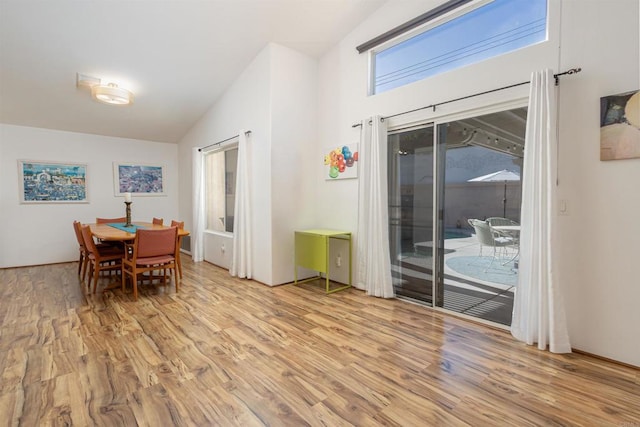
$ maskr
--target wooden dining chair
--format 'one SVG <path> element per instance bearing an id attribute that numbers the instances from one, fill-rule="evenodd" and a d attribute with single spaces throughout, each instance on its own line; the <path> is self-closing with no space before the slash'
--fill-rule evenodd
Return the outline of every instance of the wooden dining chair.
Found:
<path id="1" fill-rule="evenodd" d="M 82 233 L 82 224 L 78 221 L 74 221 L 73 224 L 74 231 L 78 242 L 79 248 L 79 256 L 78 275 L 81 276 L 81 281 L 84 283 L 88 267 L 89 261 L 88 251 L 85 245 L 84 240 Z M 97 243 L 96 246 L 99 250 L 103 250 L 111 246 L 110 244 Z"/>
<path id="2" fill-rule="evenodd" d="M 124 253 L 122 247 L 107 245 L 100 247 L 94 242 L 90 227 L 87 225 L 81 227 L 81 230 L 87 254 L 90 270 L 88 289 L 91 290 L 91 283 L 93 280 L 93 293 L 95 293 L 97 288 L 97 282 L 101 271 L 117 271 L 121 270 L 121 264 Z"/>
<path id="3" fill-rule="evenodd" d="M 177 246 L 177 256 L 176 261 L 178 269 L 178 271 L 180 279 L 182 279 L 181 255 L 180 250 L 181 246 L 182 236 L 178 236 Z M 184 230 L 184 221 L 180 221 L 172 220 L 171 223 L 171 227 L 176 227 L 180 230 Z"/>
<path id="4" fill-rule="evenodd" d="M 122 290 L 125 291 L 127 277 L 131 278 L 133 288 L 134 300 L 137 300 L 138 294 L 138 280 L 139 276 L 146 272 L 152 272 L 155 270 L 168 270 L 173 272 L 173 279 L 175 283 L 176 293 L 179 289 L 179 282 L 176 277 L 177 227 L 171 227 L 163 229 L 137 229 L 131 253 L 125 253 L 125 257 L 122 261 Z M 163 285 L 167 285 L 167 276 L 163 273 L 162 278 Z"/>
<path id="5" fill-rule="evenodd" d="M 110 223 L 125 223 L 126 221 L 126 217 L 112 218 L 104 218 L 96 217 L 96 222 L 97 224 Z"/>
<path id="6" fill-rule="evenodd" d="M 81 223 L 78 221 L 74 221 L 73 226 L 79 247 L 79 251 L 78 272 L 77 271 L 78 276 L 82 275 L 82 279 L 83 283 L 86 273 L 86 267 L 88 263 L 88 254 L 84 242 L 81 229 Z"/>
<path id="7" fill-rule="evenodd" d="M 158 218 L 154 217 L 152 221 L 153 224 L 156 225 L 163 225 L 163 220 L 162 218 Z"/>

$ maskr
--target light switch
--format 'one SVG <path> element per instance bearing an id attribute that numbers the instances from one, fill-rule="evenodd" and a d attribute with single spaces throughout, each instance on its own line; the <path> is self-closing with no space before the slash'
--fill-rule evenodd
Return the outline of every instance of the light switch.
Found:
<path id="1" fill-rule="evenodd" d="M 558 209 L 559 207 L 559 214 L 562 215 L 569 215 L 569 210 L 568 201 L 565 199 L 560 199 Z"/>

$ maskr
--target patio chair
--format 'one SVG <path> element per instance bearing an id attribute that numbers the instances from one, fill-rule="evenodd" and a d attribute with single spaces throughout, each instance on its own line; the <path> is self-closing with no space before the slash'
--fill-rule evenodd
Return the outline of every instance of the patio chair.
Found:
<path id="1" fill-rule="evenodd" d="M 491 226 L 485 221 L 474 219 L 469 219 L 468 222 L 474 229 L 475 233 L 480 245 L 480 249 L 479 256 L 482 257 L 483 246 L 487 246 L 493 249 L 491 262 L 485 270 L 485 272 L 492 266 L 494 261 L 498 258 L 498 249 L 509 246 L 513 246 L 515 242 L 513 238 L 498 235 L 492 231 Z"/>
<path id="2" fill-rule="evenodd" d="M 486 222 L 491 226 L 503 226 L 520 225 L 519 223 L 510 219 L 501 217 L 491 217 L 486 219 Z"/>
<path id="3" fill-rule="evenodd" d="M 508 239 L 512 239 L 512 245 L 516 250 L 516 252 L 519 252 L 519 242 L 520 230 L 506 231 L 508 230 L 498 229 L 502 226 L 520 226 L 519 223 L 510 219 L 501 217 L 491 217 L 486 220 L 490 227 L 495 237 L 503 237 Z M 514 257 L 512 260 L 516 258 Z"/>

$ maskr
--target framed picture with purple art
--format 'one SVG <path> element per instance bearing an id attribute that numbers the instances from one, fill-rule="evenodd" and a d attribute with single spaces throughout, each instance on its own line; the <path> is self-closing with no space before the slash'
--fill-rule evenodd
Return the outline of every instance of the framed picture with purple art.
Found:
<path id="1" fill-rule="evenodd" d="M 135 163 L 137 164 L 114 162 L 114 184 L 116 196 L 124 196 L 125 192 L 137 196 L 166 196 L 165 173 L 165 168 L 163 165 Z"/>

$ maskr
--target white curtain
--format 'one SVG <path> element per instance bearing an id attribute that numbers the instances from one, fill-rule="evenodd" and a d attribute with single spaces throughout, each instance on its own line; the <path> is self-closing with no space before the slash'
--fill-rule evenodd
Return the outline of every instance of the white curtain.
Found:
<path id="1" fill-rule="evenodd" d="M 394 291 L 391 276 L 389 245 L 388 214 L 387 161 L 387 124 L 377 115 L 368 120 L 363 121 L 361 128 L 361 134 L 359 148 L 358 172 L 359 176 L 358 189 L 359 197 L 357 247 L 357 267 L 356 286 L 364 289 L 368 295 L 385 298 L 394 298 Z"/>
<path id="2" fill-rule="evenodd" d="M 557 260 L 555 252 L 555 213 L 557 145 L 555 82 L 551 69 L 532 73 L 526 132 L 522 186 L 521 226 L 520 247 L 519 279 L 515 297 L 511 331 L 514 337 L 531 345 L 537 343 L 539 349 L 544 350 L 548 346 L 550 351 L 556 353 L 567 353 L 571 352 L 561 288 L 557 278 Z"/>
<path id="3" fill-rule="evenodd" d="M 194 148 L 192 152 L 192 176 L 193 198 L 192 202 L 193 220 L 191 235 L 191 255 L 194 262 L 198 262 L 203 261 L 204 250 L 203 237 L 205 218 L 204 185 L 204 172 L 203 163 L 204 155 L 198 148 Z"/>
<path id="4" fill-rule="evenodd" d="M 235 199 L 232 261 L 230 271 L 230 275 L 242 278 L 252 278 L 252 249 L 251 215 L 250 190 L 251 176 L 250 157 L 247 133 L 241 129 L 239 135 Z"/>

